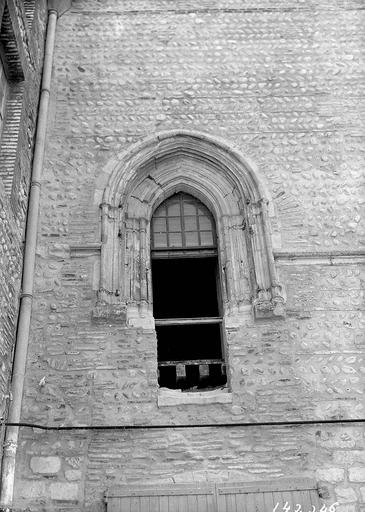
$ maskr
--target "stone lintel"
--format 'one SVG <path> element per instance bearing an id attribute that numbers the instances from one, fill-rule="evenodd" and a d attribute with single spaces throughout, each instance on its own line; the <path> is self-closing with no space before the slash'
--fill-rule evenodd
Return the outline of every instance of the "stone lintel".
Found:
<path id="1" fill-rule="evenodd" d="M 183 392 L 180 390 L 161 388 L 160 387 L 158 395 L 158 407 L 166 406 L 187 405 L 225 404 L 232 404 L 232 395 L 227 388 L 217 390 L 197 392 Z"/>

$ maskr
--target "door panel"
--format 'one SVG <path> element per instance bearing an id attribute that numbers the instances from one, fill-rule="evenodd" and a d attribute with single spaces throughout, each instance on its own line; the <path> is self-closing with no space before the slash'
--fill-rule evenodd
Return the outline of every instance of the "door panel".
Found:
<path id="1" fill-rule="evenodd" d="M 282 479 L 275 481 L 267 482 L 235 483 L 217 484 L 217 512 L 274 512 L 290 512 L 319 512 L 321 505 L 315 481 L 307 478 L 303 479 Z"/>
<path id="2" fill-rule="evenodd" d="M 290 512 L 319 512 L 322 505 L 318 495 L 315 481 L 310 479 L 282 479 L 277 481 L 267 482 L 233 483 L 217 484 L 175 484 L 167 485 L 119 486 L 109 490 L 106 494 L 107 512 Z"/>
<path id="3" fill-rule="evenodd" d="M 146 485 L 142 486 L 119 486 L 109 490 L 106 494 L 107 508 L 107 512 L 212 512 L 216 512 L 215 486 L 207 484 L 201 485 L 171 484 L 171 486 Z"/>

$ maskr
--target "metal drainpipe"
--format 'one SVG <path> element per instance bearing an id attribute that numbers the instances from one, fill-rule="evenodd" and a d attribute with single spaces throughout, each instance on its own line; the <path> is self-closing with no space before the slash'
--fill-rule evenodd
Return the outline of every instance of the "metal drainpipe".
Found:
<path id="1" fill-rule="evenodd" d="M 48 19 L 43 70 L 33 162 L 26 232 L 22 284 L 22 292 L 20 302 L 18 327 L 16 340 L 11 389 L 11 399 L 8 418 L 8 422 L 19 422 L 20 418 L 28 347 L 32 302 L 36 247 L 40 192 L 40 181 L 43 164 L 47 123 L 52 67 L 55 36 L 58 15 L 57 10 L 51 8 L 48 12 Z M 12 508 L 15 471 L 15 463 L 18 441 L 19 427 L 7 427 L 5 437 L 1 476 L 0 501 L 0 512 L 11 512 Z"/>

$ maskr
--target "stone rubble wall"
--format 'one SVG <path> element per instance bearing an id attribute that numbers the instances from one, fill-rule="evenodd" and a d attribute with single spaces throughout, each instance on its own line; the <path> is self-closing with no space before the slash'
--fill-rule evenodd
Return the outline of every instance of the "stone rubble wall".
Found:
<path id="1" fill-rule="evenodd" d="M 309 427 L 203 428 L 164 430 L 116 431 L 47 433 L 23 431 L 22 438 L 27 447 L 18 458 L 22 480 L 16 491 L 19 504 L 28 505 L 31 510 L 59 511 L 66 505 L 68 511 L 103 511 L 103 495 L 106 489 L 114 485 L 123 484 L 137 485 L 145 482 L 165 483 L 214 482 L 246 482 L 262 480 L 274 480 L 281 477 L 315 477 L 328 506 L 339 501 L 338 512 L 362 510 L 356 506 L 365 500 L 364 470 L 365 456 L 363 430 L 361 426 L 318 425 Z"/>

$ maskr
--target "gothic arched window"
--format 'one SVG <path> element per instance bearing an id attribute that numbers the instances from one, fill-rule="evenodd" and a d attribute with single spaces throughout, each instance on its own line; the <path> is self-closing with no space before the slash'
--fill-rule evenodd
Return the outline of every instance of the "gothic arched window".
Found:
<path id="1" fill-rule="evenodd" d="M 162 203 L 153 213 L 151 224 L 151 247 L 153 302 L 153 312 L 156 327 L 159 375 L 159 383 L 161 387 L 187 389 L 219 386 L 226 383 L 222 338 L 222 312 L 216 231 L 214 218 L 208 209 L 198 200 L 192 196 L 182 192 L 173 195 Z"/>
<path id="2" fill-rule="evenodd" d="M 100 279 L 93 316 L 95 322 L 119 323 L 130 328 L 143 329 L 149 342 L 149 353 L 159 352 L 155 368 L 160 370 L 160 386 L 183 388 L 215 386 L 226 383 L 225 366 L 234 356 L 237 346 L 231 342 L 232 336 L 242 327 L 254 327 L 256 321 L 285 317 L 285 294 L 278 276 L 273 253 L 270 217 L 275 219 L 273 205 L 257 170 L 233 147 L 221 140 L 205 134 L 182 131 L 160 132 L 138 143 L 108 163 L 100 183 L 109 175 L 107 187 L 98 191 L 103 197 L 101 205 L 101 238 Z M 229 370 L 228 383 L 230 387 L 235 377 Z"/>

